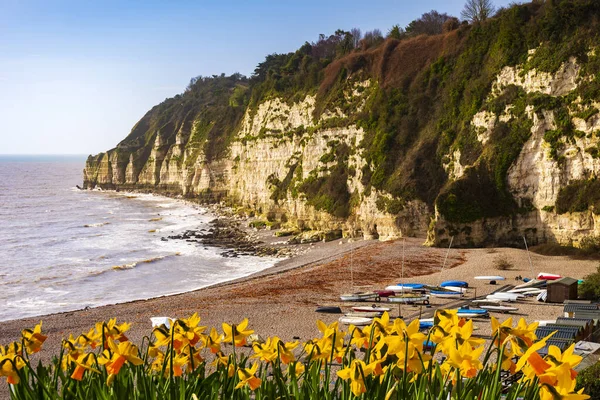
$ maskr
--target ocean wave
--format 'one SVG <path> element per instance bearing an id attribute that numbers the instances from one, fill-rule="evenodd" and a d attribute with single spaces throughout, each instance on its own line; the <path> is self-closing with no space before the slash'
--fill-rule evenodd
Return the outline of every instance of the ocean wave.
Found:
<path id="1" fill-rule="evenodd" d="M 156 262 L 171 257 L 173 257 L 181 255 L 180 251 L 175 253 L 163 256 L 159 256 L 147 259 L 126 264 L 120 265 L 116 265 L 110 268 L 113 270 L 127 270 L 132 269 L 141 264 L 148 264 Z"/>
<path id="2" fill-rule="evenodd" d="M 101 227 L 110 224 L 110 222 L 100 222 L 102 223 L 98 223 L 86 224 L 82 226 L 88 228 L 93 227 Z"/>

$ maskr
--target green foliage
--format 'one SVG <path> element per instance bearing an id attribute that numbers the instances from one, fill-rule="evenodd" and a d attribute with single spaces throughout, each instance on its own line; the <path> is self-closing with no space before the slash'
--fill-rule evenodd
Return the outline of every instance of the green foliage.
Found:
<path id="1" fill-rule="evenodd" d="M 575 390 L 585 389 L 585 393 L 589 395 L 591 400 L 600 400 L 600 363 L 597 363 L 579 372 L 577 376 L 577 384 Z M 598 282 L 600 285 L 600 278 Z"/>
<path id="2" fill-rule="evenodd" d="M 556 204 L 556 209 L 557 213 L 561 214 L 569 212 L 582 212 L 592 208 L 595 214 L 600 214 L 600 180 L 596 178 L 588 180 L 574 180 L 560 190 L 557 197 Z"/>
<path id="3" fill-rule="evenodd" d="M 337 217 L 346 218 L 350 212 L 350 195 L 347 184 L 349 173 L 347 162 L 350 154 L 350 149 L 346 144 L 342 143 L 335 147 L 335 158 L 338 162 L 329 169 L 327 174 L 320 176 L 314 171 L 299 185 L 298 190 L 306 195 L 307 203 L 319 210 L 325 211 Z"/>
<path id="4" fill-rule="evenodd" d="M 588 275 L 584 277 L 583 282 L 578 288 L 579 296 L 590 300 L 600 300 L 600 266 L 598 266 L 597 271 Z"/>

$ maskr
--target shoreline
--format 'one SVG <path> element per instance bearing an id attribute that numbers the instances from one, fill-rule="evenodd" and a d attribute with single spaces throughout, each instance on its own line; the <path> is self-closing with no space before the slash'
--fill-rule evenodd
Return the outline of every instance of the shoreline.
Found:
<path id="1" fill-rule="evenodd" d="M 321 320 L 328 324 L 338 320 L 339 314 L 319 314 L 315 312 L 317 305 L 335 305 L 348 312 L 354 303 L 344 303 L 339 300 L 339 295 L 350 290 L 373 290 L 404 281 L 438 285 L 442 280 L 457 279 L 468 281 L 470 288 L 468 297 L 486 295 L 502 286 L 474 280 L 476 275 L 506 275 L 506 284 L 516 284 L 515 277 L 531 275 L 527 252 L 513 248 L 481 249 L 454 249 L 424 247 L 422 238 L 409 238 L 385 242 L 344 238 L 326 242 L 285 245 L 299 250 L 296 255 L 279 261 L 273 266 L 240 278 L 181 293 L 90 308 L 0 322 L 0 344 L 5 345 L 19 338 L 22 329 L 31 328 L 43 320 L 43 333 L 49 336 L 41 352 L 33 356 L 34 363 L 38 359 L 47 360 L 61 351 L 61 339 L 87 331 L 98 322 L 116 318 L 118 323 L 128 322 L 133 325 L 126 335 L 135 343 L 139 344 L 144 336 L 151 333 L 150 317 L 166 316 L 172 318 L 188 317 L 196 311 L 201 318 L 201 325 L 221 329 L 221 322 L 238 323 L 245 318 L 260 337 L 278 336 L 283 340 L 309 340 L 319 336 L 316 321 Z M 541 271 L 579 278 L 596 271 L 598 260 L 577 260 L 562 256 L 546 256 L 530 253 L 536 274 Z M 524 317 L 529 321 L 554 318 L 562 312 L 562 305 L 536 304 L 530 301 L 518 304 L 519 311 L 513 314 L 492 314 L 500 320 Z M 391 317 L 412 317 L 431 311 L 420 307 L 389 304 Z M 269 230 L 255 230 L 248 227 L 249 218 L 238 220 L 246 233 L 256 238 L 270 237 L 271 244 L 277 240 Z M 494 265 L 497 257 L 506 257 L 514 267 L 507 271 L 496 271 Z M 489 320 L 477 320 L 478 335 L 489 334 Z M 456 307 L 454 300 L 434 299 L 432 303 L 434 307 Z M 440 269 L 447 255 L 446 269 Z M 404 266 L 404 280 L 400 278 Z"/>
<path id="2" fill-rule="evenodd" d="M 37 317 L 0 322 L 0 344 L 5 345 L 19 338 L 22 329 L 31 328 L 42 320 L 44 334 L 49 336 L 41 352 L 33 355 L 32 360 L 48 360 L 61 351 L 61 339 L 87 331 L 98 322 L 116 318 L 118 323 L 127 322 L 132 323 L 127 335 L 135 344 L 141 343 L 143 337 L 151 333 L 150 317 L 186 318 L 196 312 L 201 318 L 200 326 L 214 327 L 221 332 L 221 323 L 239 323 L 245 318 L 249 318 L 249 326 L 262 338 L 277 336 L 286 341 L 306 341 L 320 336 L 315 321 L 320 320 L 328 324 L 338 320 L 341 314 L 323 314 L 315 312 L 317 306 L 327 305 L 340 306 L 346 313 L 354 303 L 344 303 L 339 300 L 339 295 L 351 289 L 349 269 L 352 263 L 355 290 L 374 290 L 403 281 L 436 284 L 449 279 L 459 279 L 467 281 L 470 287 L 468 297 L 485 295 L 501 287 L 472 279 L 478 275 L 487 275 L 492 271 L 494 260 L 500 256 L 507 257 L 514 265 L 513 269 L 500 272 L 506 279 L 505 284 L 516 284 L 515 276 L 528 276 L 530 269 L 525 251 L 511 248 L 485 249 L 451 249 L 445 269 L 440 270 L 448 249 L 424 247 L 421 239 L 406 238 L 405 277 L 402 281 L 400 274 L 402 263 L 402 240 L 383 242 L 374 241 L 353 243 L 352 252 L 337 242 L 328 242 L 312 253 L 316 261 L 301 255 L 295 258 L 300 265 L 285 265 L 265 270 L 247 277 L 186 293 Z M 552 272 L 579 278 L 596 271 L 597 261 L 572 259 L 531 254 L 536 271 Z M 492 314 L 501 321 L 511 316 L 515 321 L 524 316 L 528 322 L 554 318 L 562 314 L 562 304 L 538 304 L 528 301 L 516 304 L 520 311 L 510 314 Z M 408 320 L 423 313 L 423 319 L 433 310 L 415 306 L 381 303 L 391 308 L 390 315 L 394 319 L 401 313 Z M 485 337 L 491 333 L 489 319 L 476 319 L 477 335 Z M 456 307 L 456 300 L 433 299 L 433 307 Z M 4 389 L 5 383 L 0 382 L 0 394 Z M 336 245 L 336 254 L 330 249 Z"/>

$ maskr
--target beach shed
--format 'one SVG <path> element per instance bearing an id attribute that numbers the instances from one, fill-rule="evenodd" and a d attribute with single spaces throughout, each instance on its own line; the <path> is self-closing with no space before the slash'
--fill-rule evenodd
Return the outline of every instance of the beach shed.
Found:
<path id="1" fill-rule="evenodd" d="M 578 295 L 577 291 L 578 287 L 578 280 L 573 278 L 565 277 L 560 279 L 549 282 L 547 288 L 547 302 L 556 303 L 562 303 L 566 300 L 572 300 L 577 299 Z"/>

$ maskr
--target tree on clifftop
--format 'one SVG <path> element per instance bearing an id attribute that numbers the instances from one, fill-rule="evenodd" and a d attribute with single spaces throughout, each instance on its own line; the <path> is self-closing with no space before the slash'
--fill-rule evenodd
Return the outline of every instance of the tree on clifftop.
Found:
<path id="1" fill-rule="evenodd" d="M 434 35 L 442 33 L 442 29 L 443 25 L 446 21 L 452 17 L 445 13 L 440 13 L 434 10 L 425 13 L 418 19 L 414 20 L 408 24 L 405 30 L 407 34 L 416 36 L 422 34 L 430 35 Z"/>
<path id="2" fill-rule="evenodd" d="M 468 0 L 465 4 L 464 8 L 461 13 L 462 18 L 469 21 L 473 23 L 485 21 L 488 18 L 495 12 L 495 8 L 491 0 Z"/>

